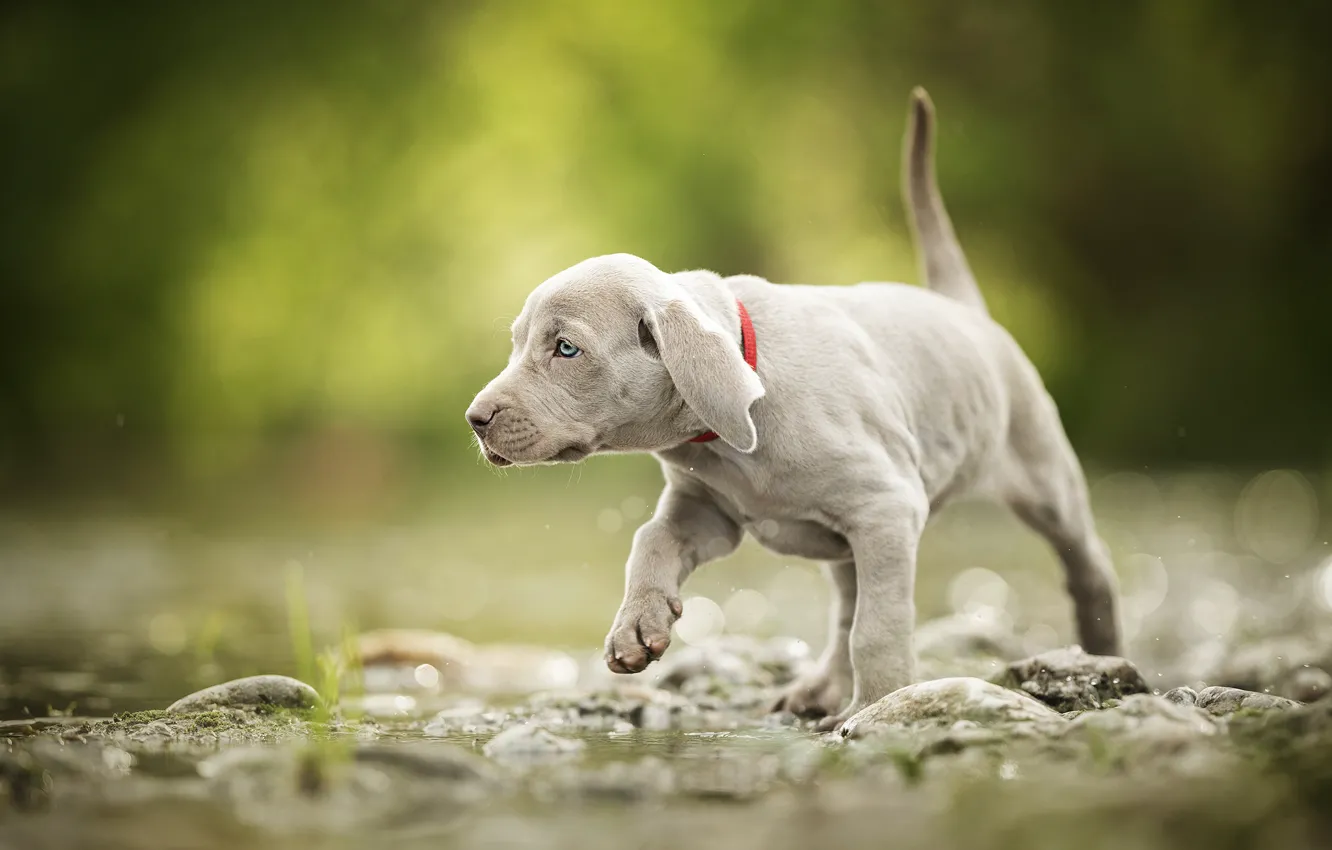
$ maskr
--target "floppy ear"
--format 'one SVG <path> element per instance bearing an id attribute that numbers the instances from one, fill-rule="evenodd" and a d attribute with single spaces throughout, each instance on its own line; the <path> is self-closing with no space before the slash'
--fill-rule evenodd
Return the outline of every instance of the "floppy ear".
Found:
<path id="1" fill-rule="evenodd" d="M 756 373 L 745 361 L 739 345 L 721 326 L 688 300 L 672 299 L 658 307 L 649 309 L 644 320 L 656 344 L 660 358 L 685 402 L 721 439 L 742 452 L 753 452 L 757 445 L 756 427 L 750 413 L 751 405 L 764 395 L 764 388 Z"/>

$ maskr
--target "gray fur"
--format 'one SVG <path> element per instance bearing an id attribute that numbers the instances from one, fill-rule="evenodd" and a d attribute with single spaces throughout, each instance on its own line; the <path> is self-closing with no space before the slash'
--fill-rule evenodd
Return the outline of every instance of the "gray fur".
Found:
<path id="1" fill-rule="evenodd" d="M 930 288 L 947 296 L 985 310 L 985 301 L 958 240 L 938 189 L 934 164 L 935 125 L 933 104 L 925 90 L 918 87 L 913 92 L 906 142 L 903 155 L 903 187 L 909 218 L 919 250 L 922 277 Z"/>
<path id="2" fill-rule="evenodd" d="M 668 274 L 641 259 L 623 254 L 587 259 L 534 289 L 515 325 L 510 364 L 477 397 L 468 412 L 486 457 L 500 465 L 575 461 L 595 452 L 649 451 L 658 456 L 667 482 L 653 517 L 637 531 L 628 560 L 625 597 L 606 642 L 608 666 L 619 673 L 639 672 L 666 650 L 678 615 L 680 586 L 699 565 L 732 553 L 746 532 L 775 553 L 825 560 L 835 591 L 828 646 L 814 674 L 794 684 L 779 705 L 836 725 L 857 710 L 913 680 L 914 577 L 918 542 L 929 516 L 957 497 L 978 496 L 1002 500 L 1055 547 L 1063 563 L 1082 643 L 1092 653 L 1119 653 L 1115 576 L 1105 547 L 1094 531 L 1083 474 L 1040 377 L 1010 335 L 989 317 L 935 186 L 932 160 L 933 112 L 923 91 L 916 90 L 905 159 L 908 200 L 929 289 L 885 282 L 839 287 L 776 285 L 752 276 L 721 277 L 706 270 Z M 744 302 L 754 322 L 759 354 L 757 375 L 743 362 L 736 299 Z M 553 357 L 560 336 L 584 350 L 572 360 Z M 687 441 L 707 429 L 721 436 L 708 444 Z"/>

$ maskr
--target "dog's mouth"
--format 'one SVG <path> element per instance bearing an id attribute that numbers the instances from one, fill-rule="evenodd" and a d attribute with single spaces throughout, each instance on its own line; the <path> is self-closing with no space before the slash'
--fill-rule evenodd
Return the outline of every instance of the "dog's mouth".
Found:
<path id="1" fill-rule="evenodd" d="M 593 451 L 589 448 L 577 445 L 570 445 L 553 456 L 552 461 L 558 462 L 573 463 L 578 462 L 589 456 Z"/>
<path id="2" fill-rule="evenodd" d="M 497 467 L 536 465 L 558 463 L 575 463 L 584 459 L 594 452 L 591 448 L 580 445 L 572 445 L 565 448 L 545 459 L 533 461 L 518 461 L 512 460 L 496 452 L 487 445 L 482 444 L 481 449 L 487 461 Z"/>

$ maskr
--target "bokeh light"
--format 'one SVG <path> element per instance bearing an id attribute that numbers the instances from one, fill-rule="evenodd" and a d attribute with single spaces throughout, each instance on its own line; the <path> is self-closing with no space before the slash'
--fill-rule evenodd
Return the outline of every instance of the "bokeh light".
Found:
<path id="1" fill-rule="evenodd" d="M 753 589 L 743 588 L 734 592 L 722 606 L 727 631 L 744 634 L 755 634 L 761 632 L 773 613 L 773 607 L 762 593 Z"/>
<path id="2" fill-rule="evenodd" d="M 996 618 L 1007 610 L 1011 592 L 1009 584 L 1004 578 L 991 570 L 974 566 L 961 572 L 951 581 L 949 588 L 949 601 L 954 611 L 961 614 L 991 618 Z"/>
<path id="3" fill-rule="evenodd" d="M 1209 635 L 1224 636 L 1229 633 L 1236 622 L 1239 615 L 1241 599 L 1235 588 L 1227 582 L 1216 580 L 1211 580 L 1194 589 L 1192 599 L 1189 604 L 1189 610 L 1193 620 L 1202 631 Z"/>
<path id="4" fill-rule="evenodd" d="M 625 498 L 622 502 L 620 507 L 620 511 L 626 521 L 636 521 L 642 518 L 646 512 L 647 508 L 647 502 L 640 496 L 633 495 Z"/>
<path id="5" fill-rule="evenodd" d="M 1273 470 L 1254 477 L 1241 494 L 1236 508 L 1235 523 L 1236 536 L 1241 543 L 1260 557 L 1275 564 L 1286 564 L 1303 555 L 1313 542 L 1319 526 L 1318 502 L 1316 493 L 1305 476 L 1294 470 Z"/>
<path id="6" fill-rule="evenodd" d="M 420 687 L 428 690 L 432 690 L 438 687 L 440 682 L 440 674 L 438 669 L 434 666 L 424 662 L 413 669 L 413 678 L 416 684 Z"/>
<path id="7" fill-rule="evenodd" d="M 622 514 L 617 510 L 613 508 L 607 508 L 602 510 L 597 514 L 596 523 L 598 528 L 605 533 L 612 534 L 620 531 L 624 523 Z"/>
<path id="8" fill-rule="evenodd" d="M 714 640 L 721 635 L 725 627 L 726 617 L 721 607 L 711 599 L 701 596 L 694 596 L 683 600 L 683 614 L 674 626 L 676 635 L 683 643 L 691 645 L 704 645 Z"/>
<path id="9" fill-rule="evenodd" d="M 1319 592 L 1318 598 L 1325 608 L 1332 612 L 1332 556 L 1325 560 L 1316 574 Z"/>

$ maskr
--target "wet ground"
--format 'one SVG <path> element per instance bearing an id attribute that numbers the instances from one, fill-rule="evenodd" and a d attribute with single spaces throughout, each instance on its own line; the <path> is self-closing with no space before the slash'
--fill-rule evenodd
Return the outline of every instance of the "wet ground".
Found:
<path id="1" fill-rule="evenodd" d="M 1122 473 L 1096 480 L 1097 513 L 1122 575 L 1128 654 L 1144 692 L 1113 696 L 1079 678 L 1070 704 L 1053 689 L 1073 676 L 1004 677 L 1014 663 L 1072 640 L 1055 561 L 1037 540 L 997 510 L 961 508 L 940 519 L 921 555 L 921 679 L 965 675 L 1003 683 L 1003 692 L 1042 703 L 1035 720 L 995 716 L 962 699 L 931 715 L 914 703 L 856 740 L 821 734 L 764 708 L 821 645 L 825 593 L 813 565 L 783 562 L 752 547 L 690 580 L 691 602 L 666 661 L 641 677 L 611 677 L 596 661 L 596 646 L 616 607 L 628 538 L 647 510 L 647 498 L 618 495 L 604 506 L 555 486 L 500 525 L 487 502 L 363 525 L 215 527 L 178 521 L 9 519 L 0 538 L 5 589 L 0 604 L 0 847 L 666 847 L 1166 847 L 1317 846 L 1332 829 L 1332 675 L 1332 555 L 1319 507 L 1332 501 L 1319 481 L 1290 473 L 1158 477 Z M 297 674 L 337 700 L 297 710 L 233 708 L 170 716 L 160 711 L 194 690 L 257 673 Z M 1200 707 L 1163 696 L 1176 686 L 1225 685 L 1306 702 Z M 346 636 L 383 628 L 428 630 L 442 639 L 382 632 L 364 667 Z"/>

